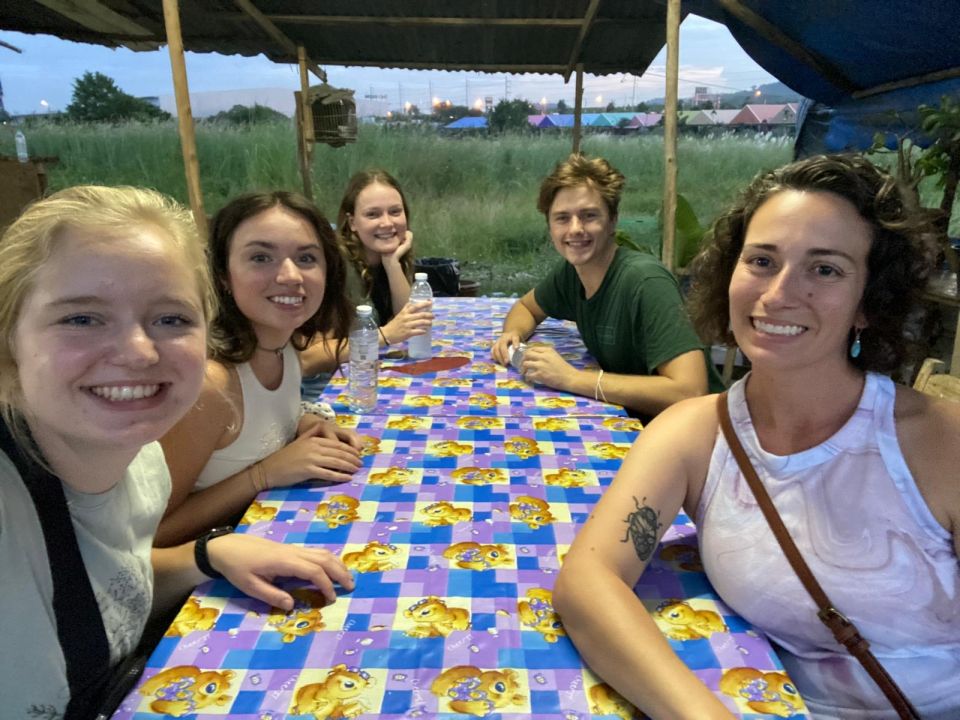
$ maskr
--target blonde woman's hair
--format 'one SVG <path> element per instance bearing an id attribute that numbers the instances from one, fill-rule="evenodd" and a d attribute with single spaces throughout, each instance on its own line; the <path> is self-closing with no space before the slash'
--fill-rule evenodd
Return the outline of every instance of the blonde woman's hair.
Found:
<path id="1" fill-rule="evenodd" d="M 132 187 L 91 186 L 75 187 L 60 191 L 29 206 L 0 237 L 0 413 L 20 441 L 23 436 L 16 429 L 21 426 L 22 396 L 13 345 L 15 330 L 25 301 L 32 289 L 39 269 L 50 259 L 66 229 L 73 229 L 107 238 L 128 236 L 133 229 L 148 227 L 160 229 L 183 254 L 186 264 L 194 274 L 207 323 L 214 316 L 216 303 L 203 247 L 191 214 L 175 201 L 156 191 Z"/>
<path id="2" fill-rule="evenodd" d="M 604 158 L 590 158 L 581 154 L 572 154 L 565 160 L 557 163 L 552 173 L 542 181 L 538 198 L 537 209 L 547 217 L 556 196 L 561 190 L 585 185 L 597 191 L 603 200 L 611 217 L 617 217 L 621 196 L 625 183 L 625 176 Z"/>

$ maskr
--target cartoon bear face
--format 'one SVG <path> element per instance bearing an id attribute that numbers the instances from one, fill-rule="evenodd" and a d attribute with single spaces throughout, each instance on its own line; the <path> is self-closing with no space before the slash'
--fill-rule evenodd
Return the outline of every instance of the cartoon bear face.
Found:
<path id="1" fill-rule="evenodd" d="M 471 453 L 473 449 L 472 445 L 460 443 L 453 441 L 440 441 L 433 444 L 429 452 L 436 457 L 454 457 Z"/>
<path id="2" fill-rule="evenodd" d="M 502 418 L 490 416 L 466 416 L 457 418 L 456 424 L 458 428 L 470 430 L 476 430 L 499 429 L 504 427 L 504 422 Z"/>
<path id="3" fill-rule="evenodd" d="M 498 366 L 492 363 L 484 362 L 475 362 L 470 365 L 470 370 L 474 373 L 481 375 L 495 374 L 498 370 Z"/>
<path id="4" fill-rule="evenodd" d="M 402 388 L 410 386 L 410 380 L 407 378 L 402 378 L 394 376 L 389 376 L 383 375 L 378 378 L 378 386 L 386 388 Z"/>
<path id="5" fill-rule="evenodd" d="M 396 568 L 400 553 L 399 548 L 394 545 L 388 545 L 375 541 L 366 544 L 363 550 L 345 553 L 341 559 L 346 566 L 359 572 L 379 572 Z"/>
<path id="6" fill-rule="evenodd" d="M 600 715 L 613 715 L 623 720 L 633 720 L 646 717 L 630 703 L 605 682 L 591 687 L 588 692 L 590 700 L 592 713 Z"/>
<path id="7" fill-rule="evenodd" d="M 371 473 L 368 478 L 368 484 L 390 486 L 397 486 L 411 483 L 414 477 L 414 473 L 408 469 L 394 466 L 390 466 L 385 471 L 376 473 Z"/>
<path id="8" fill-rule="evenodd" d="M 424 395 L 417 395 L 405 398 L 404 403 L 415 407 L 435 407 L 443 404 L 443 398 Z"/>
<path id="9" fill-rule="evenodd" d="M 467 404 L 485 409 L 490 409 L 496 407 L 497 403 L 497 399 L 495 395 L 484 393 L 477 393 L 470 396 Z"/>
<path id="10" fill-rule="evenodd" d="M 467 508 L 460 508 L 454 507 L 449 501 L 439 501 L 425 507 L 420 511 L 425 517 L 424 524 L 432 527 L 449 526 L 460 522 L 464 522 L 470 520 L 472 516 L 472 511 Z"/>
<path id="11" fill-rule="evenodd" d="M 553 432 L 571 430 L 575 429 L 575 423 L 571 420 L 567 418 L 562 418 L 551 417 L 534 420 L 534 425 L 535 429 Z"/>
<path id="12" fill-rule="evenodd" d="M 521 380 L 512 378 L 510 379 L 500 380 L 496 381 L 495 386 L 498 388 L 510 390 L 522 390 L 529 389 L 530 385 Z"/>
<path id="13" fill-rule="evenodd" d="M 465 713 L 480 717 L 488 715 L 496 709 L 512 705 L 520 706 L 526 701 L 526 696 L 518 692 L 520 688 L 519 680 L 516 672 L 512 670 L 490 670 L 484 671 L 474 666 L 456 666 L 442 672 L 431 684 L 431 691 L 439 698 L 447 700 L 451 711 L 457 713 Z"/>
<path id="14" fill-rule="evenodd" d="M 532 628 L 543 635 L 545 640 L 550 643 L 555 643 L 561 635 L 565 637 L 566 633 L 558 616 L 552 604 L 552 592 L 543 588 L 532 588 L 526 592 L 527 599 L 518 601 L 519 614 L 522 624 Z"/>
<path id="15" fill-rule="evenodd" d="M 429 596 L 418 601 L 404 611 L 404 616 L 413 622 L 414 626 L 404 632 L 410 637 L 447 637 L 453 630 L 466 630 L 469 626 L 469 613 L 466 609 L 454 607 L 448 607 L 445 601 L 435 596 Z"/>
<path id="16" fill-rule="evenodd" d="M 434 386 L 439 387 L 466 387 L 468 388 L 472 386 L 472 381 L 467 378 L 457 378 L 447 377 L 445 378 L 437 378 L 434 382 Z"/>
<path id="17" fill-rule="evenodd" d="M 784 672 L 762 672 L 756 668 L 739 667 L 725 671 L 719 683 L 720 691 L 737 699 L 738 705 L 742 703 L 755 712 L 776 715 L 780 717 L 789 717 L 804 710 L 805 706 L 796 689 Z"/>
<path id="18" fill-rule="evenodd" d="M 360 453 L 361 456 L 366 456 L 376 454 L 380 451 L 380 441 L 379 439 L 369 435 L 360 435 L 361 446 Z"/>
<path id="19" fill-rule="evenodd" d="M 165 634 L 166 637 L 182 637 L 196 631 L 206 631 L 212 629 L 219 615 L 219 610 L 208 607 L 201 607 L 199 601 L 196 597 L 191 596 L 180 610 Z"/>
<path id="20" fill-rule="evenodd" d="M 548 397 L 541 402 L 544 407 L 555 409 L 560 409 L 573 407 L 576 405 L 576 401 L 571 398 L 555 397 Z"/>
<path id="21" fill-rule="evenodd" d="M 612 417 L 606 418 L 602 421 L 603 427 L 618 432 L 638 432 L 642 430 L 643 426 L 642 422 L 635 418 L 623 417 Z"/>
<path id="22" fill-rule="evenodd" d="M 497 468 L 483 468 L 475 466 L 466 466 L 452 471 L 451 476 L 454 481 L 469 485 L 485 485 L 499 483 L 504 483 L 508 481 L 508 475 L 503 469 Z"/>
<path id="23" fill-rule="evenodd" d="M 150 709 L 155 712 L 180 717 L 209 706 L 224 706 L 233 699 L 227 692 L 230 688 L 230 682 L 235 676 L 235 672 L 230 670 L 220 671 L 202 671 L 196 666 L 178 666 L 160 671 L 141 686 L 139 691 L 143 696 L 156 698 L 150 702 Z"/>
<path id="24" fill-rule="evenodd" d="M 328 499 L 318 504 L 315 513 L 317 519 L 326 523 L 328 528 L 334 529 L 351 523 L 360 518 L 357 510 L 359 503 L 357 499 L 343 494 L 335 494 Z"/>
<path id="25" fill-rule="evenodd" d="M 322 619 L 321 610 L 327 603 L 325 597 L 317 590 L 310 588 L 296 588 L 289 592 L 294 597 L 294 607 L 288 611 L 276 607 L 272 608 L 267 620 L 267 626 L 274 629 L 282 634 L 282 642 L 287 643 L 292 642 L 297 638 L 306 636 L 313 632 L 317 632 L 327 627 Z"/>
<path id="26" fill-rule="evenodd" d="M 508 566 L 512 561 L 507 546 L 500 544 L 480 544 L 473 542 L 461 542 L 450 546 L 443 553 L 444 557 L 453 561 L 460 568 L 480 571 L 502 566 Z"/>
<path id="27" fill-rule="evenodd" d="M 538 529 L 553 522 L 555 518 L 550 511 L 549 504 L 542 499 L 527 495 L 518 496 L 517 502 L 509 504 L 509 511 L 512 518 L 525 523 L 532 529 Z"/>
<path id="28" fill-rule="evenodd" d="M 718 632 L 725 632 L 727 628 L 721 617 L 716 612 L 709 610 L 696 610 L 686 602 L 675 600 L 663 602 L 654 613 L 655 619 L 669 638 L 677 640 L 687 640 L 707 638 Z"/>
<path id="29" fill-rule="evenodd" d="M 278 508 L 271 506 L 265 506 L 257 501 L 253 501 L 244 514 L 239 524 L 254 524 L 258 522 L 271 521 L 277 516 Z"/>
<path id="30" fill-rule="evenodd" d="M 408 415 L 397 418 L 391 418 L 387 423 L 386 427 L 389 429 L 413 430 L 427 427 L 428 421 L 424 418 Z"/>
<path id="31" fill-rule="evenodd" d="M 582 487 L 589 484 L 590 476 L 584 471 L 567 468 L 561 468 L 557 473 L 548 473 L 544 474 L 545 484 L 569 488 Z"/>
<path id="32" fill-rule="evenodd" d="M 524 459 L 528 459 L 541 453 L 540 449 L 536 441 L 527 437 L 517 436 L 507 439 L 504 445 L 504 450 L 509 453 L 517 455 Z"/>
<path id="33" fill-rule="evenodd" d="M 591 444 L 590 449 L 591 454 L 595 454 L 604 459 L 615 460 L 623 459 L 629 451 L 629 445 L 622 446 L 609 442 L 600 442 Z"/>
<path id="34" fill-rule="evenodd" d="M 312 714 L 318 720 L 332 720 L 336 718 L 354 718 L 367 710 L 366 704 L 356 698 L 368 687 L 374 684 L 374 680 L 369 673 L 358 668 L 349 668 L 344 664 L 339 664 L 328 672 L 326 679 L 322 682 L 305 685 L 298 690 L 290 712 L 297 715 Z"/>

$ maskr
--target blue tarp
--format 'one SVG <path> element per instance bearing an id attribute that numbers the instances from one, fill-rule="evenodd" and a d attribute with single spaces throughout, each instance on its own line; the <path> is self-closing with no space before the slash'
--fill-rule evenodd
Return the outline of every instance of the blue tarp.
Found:
<path id="1" fill-rule="evenodd" d="M 485 117 L 464 116 L 444 126 L 444 129 L 451 130 L 476 129 L 482 129 L 487 128 L 487 118 Z"/>
<path id="2" fill-rule="evenodd" d="M 763 0 L 740 0 L 739 4 L 759 16 L 836 71 L 845 81 L 789 52 L 725 11 L 716 0 L 684 0 L 682 9 L 726 24 L 734 38 L 757 63 L 792 89 L 813 101 L 798 118 L 797 155 L 822 151 L 861 150 L 871 146 L 875 132 L 888 132 L 888 142 L 895 142 L 895 136 L 914 132 L 918 124 L 916 109 L 921 104 L 938 105 L 943 95 L 960 96 L 960 0 L 817 0 L 782 2 Z M 914 87 L 859 96 L 863 92 L 885 84 L 935 74 L 939 74 Z"/>

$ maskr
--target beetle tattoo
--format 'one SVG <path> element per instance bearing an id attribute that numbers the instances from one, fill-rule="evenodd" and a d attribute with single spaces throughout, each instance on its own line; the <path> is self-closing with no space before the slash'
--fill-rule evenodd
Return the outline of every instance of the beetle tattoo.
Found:
<path id="1" fill-rule="evenodd" d="M 640 560 L 646 562 L 651 556 L 657 544 L 657 534 L 662 525 L 659 521 L 659 512 L 645 504 L 646 497 L 643 498 L 644 504 L 642 505 L 633 497 L 636 509 L 628 514 L 625 520 L 627 527 L 626 533 L 621 542 L 631 541 Z"/>

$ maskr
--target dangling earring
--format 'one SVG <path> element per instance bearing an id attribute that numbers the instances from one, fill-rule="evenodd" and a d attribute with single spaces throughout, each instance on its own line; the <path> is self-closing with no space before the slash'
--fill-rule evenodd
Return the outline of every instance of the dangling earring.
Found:
<path id="1" fill-rule="evenodd" d="M 862 328 L 857 328 L 855 332 L 855 337 L 853 342 L 851 345 L 849 352 L 851 358 L 858 358 L 861 353 L 862 346 L 861 345 L 861 340 Z"/>

